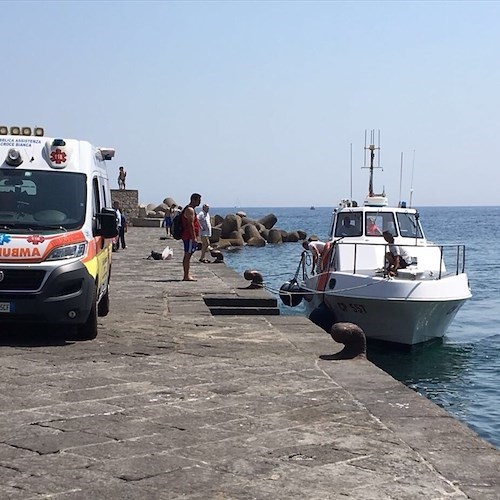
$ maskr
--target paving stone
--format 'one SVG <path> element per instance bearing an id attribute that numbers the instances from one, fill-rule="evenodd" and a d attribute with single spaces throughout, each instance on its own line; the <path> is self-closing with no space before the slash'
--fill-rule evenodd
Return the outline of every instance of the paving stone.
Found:
<path id="1" fill-rule="evenodd" d="M 182 282 L 182 243 L 168 240 L 175 253 L 172 261 L 150 261 L 145 258 L 152 249 L 162 250 L 161 228 L 129 228 L 127 250 L 114 252 L 110 315 L 99 319 L 100 334 L 94 341 L 79 342 L 72 339 L 69 330 L 38 326 L 0 327 L 0 498 L 17 499 L 53 498 L 70 500 L 89 499 L 302 499 L 464 499 L 500 499 L 500 453 L 466 426 L 365 360 L 325 361 L 318 356 L 339 352 L 343 348 L 305 317 L 261 316 L 212 316 L 203 298 L 221 297 L 234 303 L 249 304 L 270 300 L 266 290 L 249 290 L 247 281 L 224 265 L 203 265 L 194 258 L 192 269 L 199 281 L 191 283 Z"/>

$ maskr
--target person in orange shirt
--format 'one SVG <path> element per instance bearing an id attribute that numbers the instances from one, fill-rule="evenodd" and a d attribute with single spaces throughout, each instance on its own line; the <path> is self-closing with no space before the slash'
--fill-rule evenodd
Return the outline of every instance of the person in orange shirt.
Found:
<path id="1" fill-rule="evenodd" d="M 370 236 L 381 236 L 382 232 L 378 227 L 375 222 L 375 219 L 369 217 L 367 221 L 367 229 L 366 234 Z"/>

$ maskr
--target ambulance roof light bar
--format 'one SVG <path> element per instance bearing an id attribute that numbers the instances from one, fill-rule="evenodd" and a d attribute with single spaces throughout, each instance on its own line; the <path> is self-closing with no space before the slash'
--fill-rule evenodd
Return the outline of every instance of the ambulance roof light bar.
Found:
<path id="1" fill-rule="evenodd" d="M 31 127 L 24 127 L 15 126 L 9 127 L 4 125 L 0 125 L 0 135 L 15 135 L 29 136 L 33 135 L 39 137 L 44 136 L 44 129 L 41 127 L 35 127 L 32 131 Z"/>

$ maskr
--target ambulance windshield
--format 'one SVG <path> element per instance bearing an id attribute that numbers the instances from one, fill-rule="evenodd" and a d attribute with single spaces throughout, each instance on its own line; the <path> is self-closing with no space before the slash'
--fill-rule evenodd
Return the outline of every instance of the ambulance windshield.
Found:
<path id="1" fill-rule="evenodd" d="M 0 169 L 0 229 L 7 228 L 14 230 L 18 228 L 44 231 L 53 228 L 64 230 L 76 229 L 82 227 L 85 215 L 86 185 L 86 178 L 85 174 L 53 171 L 21 170 L 23 169 Z"/>

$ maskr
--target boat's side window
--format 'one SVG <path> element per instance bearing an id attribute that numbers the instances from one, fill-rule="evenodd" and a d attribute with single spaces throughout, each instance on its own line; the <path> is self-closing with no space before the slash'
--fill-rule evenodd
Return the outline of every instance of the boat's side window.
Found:
<path id="1" fill-rule="evenodd" d="M 411 238 L 421 238 L 423 237 L 421 229 L 419 224 L 414 214 L 398 213 L 397 216 L 401 236 Z"/>
<path id="2" fill-rule="evenodd" d="M 361 213 L 349 212 L 345 213 L 339 213 L 336 223 L 335 236 L 338 237 L 361 236 L 362 230 Z"/>
<path id="3" fill-rule="evenodd" d="M 366 212 L 365 217 L 365 232 L 366 236 L 379 236 L 381 237 L 384 231 L 389 231 L 392 235 L 397 236 L 396 224 L 393 212 Z"/>

